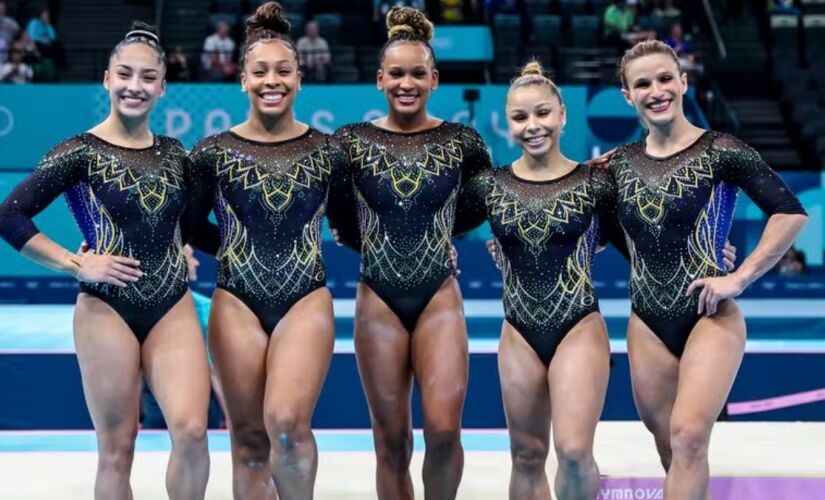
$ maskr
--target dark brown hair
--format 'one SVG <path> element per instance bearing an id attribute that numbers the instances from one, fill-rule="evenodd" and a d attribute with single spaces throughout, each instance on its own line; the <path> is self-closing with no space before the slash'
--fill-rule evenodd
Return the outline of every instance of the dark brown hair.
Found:
<path id="1" fill-rule="evenodd" d="M 117 54 L 126 46 L 136 43 L 141 43 L 146 45 L 153 49 L 157 54 L 161 63 L 166 66 L 166 56 L 162 47 L 155 27 L 146 23 L 139 21 L 133 21 L 130 31 L 126 33 L 124 37 L 112 50 L 110 54 L 110 59 Z"/>
<path id="2" fill-rule="evenodd" d="M 625 77 L 625 72 L 629 63 L 637 59 L 654 54 L 663 54 L 672 58 L 676 64 L 678 73 L 681 74 L 682 70 L 678 57 L 673 49 L 668 45 L 663 42 L 656 40 L 646 40 L 636 44 L 625 52 L 619 63 L 617 73 L 619 79 L 623 88 L 628 89 L 629 87 Z"/>
<path id="3" fill-rule="evenodd" d="M 390 9 L 386 16 L 386 26 L 388 30 L 388 39 L 382 48 L 379 55 L 379 66 L 383 61 L 385 56 L 385 52 L 391 47 L 398 44 L 408 42 L 421 44 L 429 51 L 434 65 L 435 61 L 434 51 L 429 43 L 433 36 L 434 30 L 433 24 L 428 20 L 424 14 L 416 9 L 409 7 L 395 7 Z"/>
<path id="4" fill-rule="evenodd" d="M 255 44 L 262 41 L 280 40 L 288 47 L 298 62 L 297 50 L 289 35 L 291 24 L 285 14 L 283 7 L 277 2 L 270 1 L 259 6 L 256 11 L 246 22 L 246 37 L 241 49 L 241 65 L 243 65 L 246 55 Z"/>

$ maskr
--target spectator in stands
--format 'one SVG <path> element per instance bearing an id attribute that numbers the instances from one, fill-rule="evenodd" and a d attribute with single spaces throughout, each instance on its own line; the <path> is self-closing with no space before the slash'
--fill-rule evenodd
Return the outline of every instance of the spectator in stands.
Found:
<path id="1" fill-rule="evenodd" d="M 671 28 L 670 37 L 665 40 L 665 43 L 671 47 L 677 55 L 680 61 L 680 64 L 690 66 L 694 63 L 695 55 L 692 46 L 685 40 L 682 26 L 680 22 L 674 22 Z"/>
<path id="2" fill-rule="evenodd" d="M 43 8 L 40 12 L 39 16 L 31 19 L 27 26 L 27 30 L 33 40 L 40 45 L 48 46 L 55 42 L 57 38 L 55 30 L 51 23 L 50 16 L 48 8 Z"/>
<path id="3" fill-rule="evenodd" d="M 17 36 L 20 30 L 19 26 L 15 19 L 7 15 L 7 7 L 6 2 L 0 1 L 0 63 L 5 62 L 8 58 L 8 52 L 14 40 Z"/>
<path id="4" fill-rule="evenodd" d="M 22 31 L 18 39 L 12 46 L 12 50 L 16 50 L 20 52 L 22 56 L 22 61 L 28 65 L 34 70 L 34 81 L 54 81 L 56 78 L 56 68 L 55 63 L 51 58 L 44 57 L 40 47 L 32 38 L 28 31 Z"/>
<path id="5" fill-rule="evenodd" d="M 432 17 L 433 21 L 437 24 L 468 24 L 474 22 L 473 0 L 438 0 L 437 4 L 438 6 Z"/>
<path id="6" fill-rule="evenodd" d="M 794 276 L 806 273 L 806 260 L 804 252 L 798 250 L 792 246 L 783 256 L 777 264 L 776 268 L 777 268 L 779 274 L 785 276 Z"/>
<path id="7" fill-rule="evenodd" d="M 26 34 L 37 47 L 37 49 L 40 53 L 40 60 L 34 67 L 35 78 L 39 81 L 53 81 L 57 79 L 57 72 L 55 66 L 63 66 L 63 50 L 57 40 L 57 33 L 52 25 L 51 16 L 48 8 L 43 8 L 38 16 L 31 19 L 26 27 Z M 26 58 L 25 52 L 22 58 Z M 26 52 L 31 52 L 28 48 Z"/>
<path id="8" fill-rule="evenodd" d="M 167 63 L 166 79 L 171 82 L 190 81 L 192 80 L 191 72 L 189 68 L 187 58 L 181 46 L 177 46 L 168 54 Z"/>
<path id="9" fill-rule="evenodd" d="M 653 5 L 652 13 L 654 16 L 674 18 L 675 17 L 679 17 L 681 14 L 681 10 L 674 6 L 673 0 L 656 0 Z"/>
<path id="10" fill-rule="evenodd" d="M 651 39 L 655 38 L 655 32 L 651 31 L 640 31 L 635 26 L 637 1 L 635 0 L 618 0 L 611 3 L 604 12 L 603 20 L 604 32 L 604 40 L 609 44 L 614 45 L 623 50 L 643 40 Z"/>
<path id="11" fill-rule="evenodd" d="M 317 22 L 313 21 L 309 21 L 305 27 L 305 35 L 299 39 L 296 46 L 298 53 L 300 66 L 302 70 L 302 77 L 305 81 L 312 82 L 323 82 L 327 81 L 330 75 L 331 56 L 329 46 L 326 40 L 320 36 L 319 28 Z"/>
<path id="12" fill-rule="evenodd" d="M 0 64 L 0 82 L 5 83 L 27 83 L 32 81 L 34 76 L 34 71 L 30 66 L 23 62 L 22 53 L 18 50 L 11 50 L 8 61 Z"/>
<path id="13" fill-rule="evenodd" d="M 213 81 L 222 81 L 233 80 L 237 72 L 237 68 L 233 60 L 235 48 L 235 42 L 230 36 L 230 25 L 224 21 L 219 21 L 216 26 L 216 31 L 204 40 L 202 63 L 205 79 Z"/>

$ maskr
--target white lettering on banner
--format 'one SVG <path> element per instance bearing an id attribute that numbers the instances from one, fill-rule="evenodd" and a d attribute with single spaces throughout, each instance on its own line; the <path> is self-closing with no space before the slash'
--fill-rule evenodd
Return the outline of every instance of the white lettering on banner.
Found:
<path id="1" fill-rule="evenodd" d="M 452 122 L 460 123 L 464 123 L 464 122 L 469 120 L 469 110 L 462 110 L 455 113 L 452 118 Z M 471 127 L 475 127 L 477 121 L 474 116 L 473 122 L 469 124 Z"/>
<path id="2" fill-rule="evenodd" d="M 363 116 L 363 121 L 370 122 L 376 119 L 386 116 L 386 112 L 381 110 L 375 109 L 371 109 L 366 112 Z"/>
<path id="3" fill-rule="evenodd" d="M 4 136 L 8 134 L 13 130 L 14 126 L 14 117 L 12 113 L 8 108 L 4 107 L 0 107 L 0 115 L 4 115 L 6 118 L 6 124 L 0 128 L 0 136 Z M 1 119 L 0 123 L 2 123 Z"/>
<path id="4" fill-rule="evenodd" d="M 491 127 L 494 133 L 498 136 L 506 140 L 509 148 L 514 146 L 514 141 L 506 125 L 502 128 L 499 123 L 499 114 L 496 110 L 491 113 Z"/>
<path id="5" fill-rule="evenodd" d="M 180 108 L 169 108 L 165 110 L 166 120 L 166 135 L 175 138 L 179 138 L 186 134 L 190 130 L 192 122 L 191 115 L 186 111 Z"/>
<path id="6" fill-rule="evenodd" d="M 323 133 L 330 134 L 334 133 L 335 121 L 335 116 L 330 110 L 319 110 L 312 113 L 311 126 Z"/>
<path id="7" fill-rule="evenodd" d="M 663 488 L 620 488 L 602 488 L 599 492 L 596 500 L 660 500 L 664 498 L 663 492 Z"/>
<path id="8" fill-rule="evenodd" d="M 231 127 L 231 118 L 228 112 L 222 109 L 212 109 L 206 116 L 204 122 L 204 136 L 208 136 L 225 131 Z"/>

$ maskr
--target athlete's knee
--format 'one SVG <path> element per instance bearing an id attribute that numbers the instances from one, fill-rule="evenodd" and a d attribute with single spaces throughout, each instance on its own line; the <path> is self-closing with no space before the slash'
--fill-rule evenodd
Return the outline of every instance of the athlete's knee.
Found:
<path id="1" fill-rule="evenodd" d="M 251 428 L 241 427 L 233 429 L 233 453 L 236 457 L 236 460 L 244 467 L 254 469 L 264 467 L 268 467 L 270 454 L 270 442 L 266 430 L 262 428 Z"/>
<path id="2" fill-rule="evenodd" d="M 460 428 L 458 425 L 445 424 L 443 425 L 425 424 L 424 431 L 424 437 L 427 453 L 431 459 L 441 460 L 449 460 L 455 453 L 461 449 Z"/>
<path id="3" fill-rule="evenodd" d="M 289 453 L 293 452 L 301 443 L 311 437 L 311 424 L 308 418 L 299 412 L 285 408 L 279 409 L 267 410 L 265 414 L 265 424 L 269 438 L 274 450 Z"/>
<path id="4" fill-rule="evenodd" d="M 99 438 L 99 466 L 101 470 L 119 473 L 128 473 L 131 469 L 132 463 L 134 458 L 136 431 L 133 433 L 124 433 L 119 436 L 110 436 Z"/>
<path id="5" fill-rule="evenodd" d="M 592 446 L 585 441 L 572 439 L 563 439 L 557 438 L 554 443 L 555 450 L 560 468 L 575 470 L 587 468 L 593 461 Z"/>
<path id="6" fill-rule="evenodd" d="M 395 471 L 404 472 L 408 470 L 412 454 L 412 436 L 410 431 L 400 431 L 392 433 L 382 432 L 376 435 L 375 442 L 378 459 L 385 466 Z"/>
<path id="7" fill-rule="evenodd" d="M 670 440 L 673 460 L 694 461 L 707 459 L 708 450 L 710 435 L 710 429 L 701 422 L 689 419 L 681 419 L 677 418 L 672 421 L 671 426 L 671 438 Z"/>
<path id="8" fill-rule="evenodd" d="M 206 444 L 207 421 L 205 416 L 185 418 L 169 424 L 169 432 L 174 446 L 179 449 L 186 451 L 192 451 L 205 448 Z"/>
<path id="9" fill-rule="evenodd" d="M 514 469 L 524 474 L 532 475 L 544 470 L 549 451 L 547 446 L 542 443 L 536 441 L 532 443 L 519 443 L 513 442 L 511 449 L 511 453 Z"/>

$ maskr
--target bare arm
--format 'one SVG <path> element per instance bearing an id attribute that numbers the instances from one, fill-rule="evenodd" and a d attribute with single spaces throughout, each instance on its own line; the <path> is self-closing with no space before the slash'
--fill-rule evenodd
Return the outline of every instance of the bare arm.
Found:
<path id="1" fill-rule="evenodd" d="M 64 248 L 52 240 L 42 233 L 38 233 L 26 242 L 20 251 L 22 255 L 43 266 L 56 271 L 68 273 L 76 277 L 80 269 L 80 256 Z"/>
<path id="2" fill-rule="evenodd" d="M 686 295 L 690 295 L 697 288 L 703 288 L 699 296 L 698 313 L 715 314 L 719 302 L 727 298 L 732 298 L 741 294 L 747 287 L 772 268 L 791 246 L 807 222 L 807 215 L 778 213 L 770 216 L 757 246 L 754 250 L 743 262 L 738 271 L 726 276 L 700 279 L 692 282 L 686 291 Z"/>
<path id="3" fill-rule="evenodd" d="M 740 267 L 732 276 L 736 276 L 740 281 L 744 289 L 775 266 L 775 265 L 791 246 L 807 222 L 808 216 L 800 214 L 774 214 L 769 218 L 758 245 L 750 255 L 745 259 Z"/>

